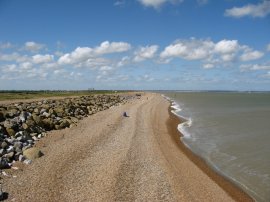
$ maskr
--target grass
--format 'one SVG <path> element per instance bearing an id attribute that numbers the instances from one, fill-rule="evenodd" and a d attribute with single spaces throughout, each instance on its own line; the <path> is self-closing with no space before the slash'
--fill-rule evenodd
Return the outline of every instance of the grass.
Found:
<path id="1" fill-rule="evenodd" d="M 78 96 L 88 95 L 101 94 L 111 94 L 123 92 L 124 91 L 112 91 L 102 90 L 98 91 L 94 90 L 96 91 L 0 91 L 0 101 L 8 100 L 27 99 L 45 98 L 54 97 L 59 97 Z"/>

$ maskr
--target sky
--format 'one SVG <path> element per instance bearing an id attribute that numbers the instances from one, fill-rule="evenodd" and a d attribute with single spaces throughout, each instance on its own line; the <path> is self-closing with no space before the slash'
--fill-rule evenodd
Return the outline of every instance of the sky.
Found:
<path id="1" fill-rule="evenodd" d="M 0 90 L 85 90 L 89 88 L 113 90 L 256 90 L 270 91 L 270 0 L 102 0 L 0 0 Z"/>

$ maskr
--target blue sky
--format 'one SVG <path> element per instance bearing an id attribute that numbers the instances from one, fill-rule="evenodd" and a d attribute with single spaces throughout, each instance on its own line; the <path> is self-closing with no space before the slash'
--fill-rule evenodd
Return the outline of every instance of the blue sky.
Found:
<path id="1" fill-rule="evenodd" d="M 0 90 L 23 89 L 37 90 L 42 89 L 140 89 L 215 90 L 270 90 L 270 0 L 260 0 L 105 0 L 69 0 L 47 1 L 35 0 L 0 0 Z"/>

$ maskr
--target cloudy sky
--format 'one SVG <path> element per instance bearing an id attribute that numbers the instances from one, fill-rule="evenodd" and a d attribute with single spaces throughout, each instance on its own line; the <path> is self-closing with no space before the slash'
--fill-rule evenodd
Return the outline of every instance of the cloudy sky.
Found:
<path id="1" fill-rule="evenodd" d="M 45 0 L 0 0 L 0 90 L 23 89 L 37 90 L 42 89 L 144 89 L 209 90 L 270 90 L 270 0 L 139 0 Z"/>

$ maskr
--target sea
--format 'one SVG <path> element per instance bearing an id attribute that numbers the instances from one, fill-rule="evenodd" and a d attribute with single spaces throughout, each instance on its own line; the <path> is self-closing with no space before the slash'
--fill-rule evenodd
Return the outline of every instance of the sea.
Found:
<path id="1" fill-rule="evenodd" d="M 172 112 L 176 114 L 182 121 L 178 126 L 178 130 L 183 134 L 181 140 L 188 148 L 201 157 L 216 171 L 230 180 L 241 188 L 258 202 L 270 202 L 270 93 L 258 92 L 191 92 L 167 91 L 162 93 L 166 98 L 172 101 Z"/>

